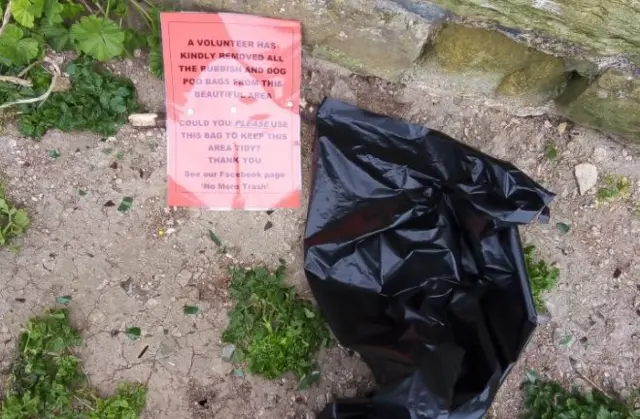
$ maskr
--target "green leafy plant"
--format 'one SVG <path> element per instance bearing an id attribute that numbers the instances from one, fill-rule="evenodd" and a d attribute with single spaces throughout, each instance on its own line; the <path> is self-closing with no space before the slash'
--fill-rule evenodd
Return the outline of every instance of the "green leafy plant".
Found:
<path id="1" fill-rule="evenodd" d="M 616 400 L 596 390 L 583 393 L 576 389 L 569 391 L 556 382 L 543 380 L 534 372 L 528 371 L 524 386 L 524 412 L 521 419 L 640 419 L 640 411 L 634 411 L 630 403 Z"/>
<path id="2" fill-rule="evenodd" d="M 293 371 L 299 378 L 313 373 L 312 355 L 331 340 L 325 323 L 320 314 L 309 301 L 299 298 L 293 287 L 288 287 L 283 284 L 285 270 L 282 265 L 274 273 L 265 268 L 245 269 L 236 268 L 231 270 L 230 296 L 235 300 L 235 306 L 229 314 L 229 325 L 222 337 L 225 342 L 235 344 L 237 348 L 233 358 L 238 362 L 246 361 L 249 372 L 262 375 L 270 379 L 278 378 L 287 371 Z"/>
<path id="3" fill-rule="evenodd" d="M 0 247 L 9 245 L 11 239 L 22 235 L 29 225 L 30 221 L 26 211 L 22 209 L 18 209 L 10 202 L 6 199 L 5 194 L 4 187 L 0 184 Z"/>
<path id="4" fill-rule="evenodd" d="M 137 109 L 137 104 L 134 86 L 129 80 L 117 77 L 106 71 L 99 71 L 96 61 L 84 57 L 80 57 L 69 64 L 66 69 L 72 83 L 72 89 L 66 92 L 52 93 L 48 99 L 39 106 L 32 105 L 25 108 L 23 113 L 20 117 L 19 124 L 20 131 L 25 135 L 33 137 L 41 137 L 49 128 L 56 128 L 63 131 L 78 130 L 89 130 L 105 135 L 115 134 L 118 128 L 127 121 L 127 114 Z"/>
<path id="5" fill-rule="evenodd" d="M 47 312 L 44 316 L 30 319 L 19 340 L 16 357 L 13 363 L 9 379 L 9 385 L 0 409 L 0 419 L 137 419 L 145 405 L 146 397 L 146 388 L 139 384 L 128 383 L 120 385 L 116 394 L 105 399 L 98 398 L 88 386 L 86 378 L 82 372 L 80 359 L 73 354 L 73 348 L 81 344 L 81 339 L 77 331 L 70 326 L 67 308 Z"/>
<path id="6" fill-rule="evenodd" d="M 102 61 L 130 53 L 132 49 L 140 47 L 150 47 L 152 50 L 160 44 L 158 9 L 149 0 L 98 0 L 77 2 L 70 0 L 0 0 L 0 13 L 9 10 L 9 15 L 13 22 L 7 21 L 0 40 L 0 50 L 3 64 L 7 66 L 22 66 L 43 55 L 47 47 L 57 51 L 74 49 Z M 136 12 L 148 26 L 149 32 L 144 34 L 133 29 L 123 27 L 123 23 L 132 11 Z"/>
<path id="7" fill-rule="evenodd" d="M 73 50 L 82 56 L 101 61 L 132 54 L 135 49 L 146 48 L 150 50 L 149 65 L 152 72 L 159 77 L 163 75 L 161 46 L 160 11 L 148 0 L 94 0 L 77 2 L 73 0 L 0 0 L 0 109 L 15 107 L 36 109 L 37 105 L 50 102 L 53 97 L 61 98 L 53 92 L 64 90 L 61 71 L 50 55 L 51 50 L 58 52 Z M 143 32 L 123 26 L 130 13 L 135 13 L 146 23 L 148 31 Z M 127 110 L 120 101 L 103 103 L 103 108 L 122 113 Z M 34 127 L 41 125 L 39 118 L 45 119 L 43 124 L 51 124 L 44 113 L 36 113 L 29 123 Z M 109 87 L 94 83 L 95 96 L 110 95 Z M 84 103 L 67 102 L 73 111 L 83 110 Z M 104 125 L 96 123 L 99 133 L 104 133 Z M 94 122 L 100 122 L 102 115 L 97 114 Z M 42 130 L 27 128 L 27 131 L 38 132 Z M 25 109 L 17 109 L 21 114 Z M 72 84 L 78 81 L 71 79 Z"/>
<path id="8" fill-rule="evenodd" d="M 630 196 L 630 183 L 628 178 L 620 175 L 609 174 L 604 177 L 601 187 L 596 191 L 597 202 L 605 202 L 612 201 L 619 198 L 626 198 Z"/>
<path id="9" fill-rule="evenodd" d="M 528 273 L 535 305 L 537 310 L 543 312 L 547 312 L 542 298 L 544 294 L 556 286 L 560 273 L 558 268 L 550 265 L 545 261 L 541 259 L 537 259 L 535 255 L 535 246 L 529 245 L 524 248 L 525 262 Z"/>

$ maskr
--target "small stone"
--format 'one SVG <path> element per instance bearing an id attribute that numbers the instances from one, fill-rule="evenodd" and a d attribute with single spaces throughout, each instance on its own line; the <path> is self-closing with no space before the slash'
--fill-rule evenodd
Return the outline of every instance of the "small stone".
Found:
<path id="1" fill-rule="evenodd" d="M 183 270 L 177 275 L 176 280 L 179 284 L 179 285 L 183 287 L 187 285 L 191 279 L 192 278 L 192 274 L 191 272 L 187 270 Z"/>
<path id="2" fill-rule="evenodd" d="M 347 83 L 347 82 L 339 78 L 335 80 L 335 81 L 331 89 L 330 94 L 331 97 L 353 104 L 357 104 L 357 99 L 355 93 L 351 89 Z"/>
<path id="3" fill-rule="evenodd" d="M 557 128 L 558 129 L 558 133 L 561 135 L 565 133 L 567 128 L 567 123 L 565 122 L 561 123 L 560 123 Z"/>
<path id="4" fill-rule="evenodd" d="M 135 58 L 139 58 L 142 56 L 142 52 L 141 49 L 135 49 L 133 54 Z"/>
<path id="5" fill-rule="evenodd" d="M 224 361 L 229 362 L 230 362 L 236 349 L 236 347 L 234 344 L 230 344 L 223 347 L 221 353 L 221 357 Z"/>
<path id="6" fill-rule="evenodd" d="M 157 306 L 158 306 L 159 303 L 158 300 L 152 298 L 146 301 L 148 302 L 145 303 L 145 307 L 149 308 L 153 308 Z"/>
<path id="7" fill-rule="evenodd" d="M 107 137 L 106 141 L 112 143 L 116 141 L 116 137 L 114 136 L 110 136 L 108 137 Z"/>
<path id="8" fill-rule="evenodd" d="M 592 188 L 597 184 L 598 176 L 598 171 L 596 166 L 588 163 L 582 163 L 575 166 L 574 172 L 577 182 L 580 195 L 584 195 L 588 190 Z"/>
<path id="9" fill-rule="evenodd" d="M 549 120 L 545 120 L 544 123 L 544 127 L 548 129 L 552 128 L 552 125 L 550 121 Z"/>

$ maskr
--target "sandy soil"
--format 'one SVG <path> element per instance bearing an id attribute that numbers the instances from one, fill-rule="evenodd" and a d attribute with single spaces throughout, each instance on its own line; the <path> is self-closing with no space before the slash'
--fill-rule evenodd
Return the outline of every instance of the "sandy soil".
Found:
<path id="1" fill-rule="evenodd" d="M 115 138 L 101 138 L 93 134 L 50 132 L 39 142 L 21 137 L 11 125 L 0 134 L 0 178 L 12 200 L 27 208 L 34 223 L 21 241 L 19 254 L 0 250 L 0 358 L 2 371 L 7 372 L 16 338 L 26 319 L 55 304 L 55 296 L 72 295 L 72 319 L 85 338 L 81 354 L 92 384 L 105 393 L 113 391 L 119 380 L 140 380 L 150 386 L 145 419 L 220 418 L 310 418 L 332 398 L 366 393 L 373 385 L 367 368 L 356 355 L 337 347 L 318 354 L 323 376 L 319 386 L 299 393 L 293 376 L 270 382 L 253 376 L 234 377 L 232 365 L 222 361 L 220 335 L 226 325 L 228 301 L 225 268 L 233 261 L 218 252 L 206 233 L 213 228 L 239 263 L 275 265 L 280 257 L 288 261 L 290 280 L 302 294 L 311 297 L 303 276 L 301 241 L 306 207 L 295 211 L 255 212 L 213 212 L 165 207 L 165 137 L 163 129 L 137 131 L 125 125 Z M 487 153 L 510 161 L 559 195 L 552 206 L 552 222 L 547 225 L 532 225 L 522 229 L 526 242 L 537 245 L 540 255 L 561 268 L 560 286 L 546 297 L 550 315 L 546 318 L 497 398 L 491 415 L 506 419 L 516 418 L 521 401 L 519 387 L 525 368 L 534 368 L 562 382 L 584 384 L 569 362 L 574 358 L 582 373 L 607 390 L 625 394 L 640 386 L 640 219 L 634 212 L 634 203 L 640 203 L 640 153 L 596 132 L 569 124 L 566 130 L 557 129 L 562 121 L 543 117 L 520 117 L 465 99 L 447 97 L 435 92 L 406 92 L 402 86 L 350 74 L 325 63 L 307 59 L 304 73 L 305 121 L 302 135 L 305 196 L 309 177 L 314 107 L 326 94 L 440 130 Z M 601 179 L 608 172 L 629 176 L 633 184 L 632 200 L 596 207 L 594 190 L 579 196 L 572 168 L 585 161 L 597 165 Z M 152 110 L 162 109 L 162 83 L 148 73 L 141 60 L 116 62 L 113 67 L 135 80 L 142 101 Z M 142 329 L 144 337 L 134 342 L 117 332 L 134 325 Z M 121 214 L 116 208 L 123 196 L 134 197 L 132 212 Z M 549 162 L 543 151 L 549 142 L 559 148 L 559 159 Z M 198 304 L 203 314 L 188 317 L 183 314 L 184 304 Z M 570 224 L 571 232 L 562 236 L 554 225 L 559 221 Z M 54 161 L 46 152 L 55 148 L 61 155 Z"/>

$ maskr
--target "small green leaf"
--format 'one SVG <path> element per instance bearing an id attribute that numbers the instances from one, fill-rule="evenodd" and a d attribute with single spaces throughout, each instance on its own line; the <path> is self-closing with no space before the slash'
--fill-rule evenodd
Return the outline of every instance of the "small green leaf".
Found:
<path id="1" fill-rule="evenodd" d="M 209 234 L 210 238 L 218 247 L 222 246 L 222 243 L 218 236 L 212 231 L 214 230 L 209 230 Z"/>
<path id="2" fill-rule="evenodd" d="M 538 381 L 539 379 L 538 373 L 535 371 L 531 369 L 526 369 L 525 372 L 526 381 L 530 383 L 534 383 Z"/>
<path id="3" fill-rule="evenodd" d="M 141 335 L 141 329 L 138 327 L 128 327 L 125 332 L 128 338 L 134 341 L 139 339 Z"/>
<path id="4" fill-rule="evenodd" d="M 310 319 L 313 318 L 315 318 L 315 314 L 314 312 L 306 308 L 304 308 L 304 312 L 306 317 Z"/>
<path id="5" fill-rule="evenodd" d="M 125 154 L 125 153 L 121 151 L 122 152 L 118 152 L 116 156 L 118 160 L 124 160 Z"/>
<path id="6" fill-rule="evenodd" d="M 125 33 L 117 24 L 109 19 L 98 17 L 92 15 L 83 17 L 71 27 L 71 34 L 79 50 L 101 61 L 105 61 L 123 54 L 124 49 Z"/>
<path id="7" fill-rule="evenodd" d="M 570 227 L 568 224 L 561 222 L 557 222 L 556 225 L 557 230 L 563 235 L 568 233 L 570 231 Z"/>
<path id="8" fill-rule="evenodd" d="M 63 296 L 60 296 L 56 298 L 56 303 L 64 305 L 68 305 L 71 302 L 72 298 L 71 296 L 67 295 Z"/>
<path id="9" fill-rule="evenodd" d="M 104 148 L 106 149 L 102 149 L 102 152 L 107 155 L 110 155 L 112 153 L 113 149 L 111 148 Z"/>
<path id="10" fill-rule="evenodd" d="M 244 371 L 241 369 L 234 369 L 233 371 L 233 375 L 239 377 L 244 377 Z"/>
<path id="11" fill-rule="evenodd" d="M 25 210 L 20 209 L 15 212 L 13 216 L 13 223 L 19 227 L 23 230 L 29 225 L 29 218 Z"/>
<path id="12" fill-rule="evenodd" d="M 187 315 L 196 315 L 200 313 L 200 310 L 198 306 L 186 305 L 184 307 L 184 314 Z"/>
<path id="13" fill-rule="evenodd" d="M 11 5 L 11 13 L 16 22 L 27 28 L 32 28 L 34 25 L 34 21 L 35 17 L 32 3 L 28 0 L 12 0 Z"/>
<path id="14" fill-rule="evenodd" d="M 72 41 L 70 33 L 68 29 L 64 25 L 44 22 L 40 28 L 42 33 L 46 38 L 47 42 L 49 46 L 56 51 L 62 51 L 67 49 L 72 46 Z"/>
<path id="15" fill-rule="evenodd" d="M 301 379 L 297 390 L 300 391 L 304 391 L 308 389 L 314 384 L 320 381 L 320 371 L 316 370 L 313 371 L 312 371 L 308 374 L 304 375 Z"/>
<path id="16" fill-rule="evenodd" d="M 78 193 L 81 196 L 86 196 L 87 194 L 88 193 L 84 190 L 80 189 L 79 188 Z"/>
<path id="17" fill-rule="evenodd" d="M 47 151 L 50 158 L 56 159 L 60 157 L 60 155 L 57 150 L 53 149 Z"/>
<path id="18" fill-rule="evenodd" d="M 546 157 L 550 160 L 556 160 L 558 156 L 558 151 L 554 144 L 548 144 L 545 151 Z"/>
<path id="19" fill-rule="evenodd" d="M 133 198 L 129 197 L 124 197 L 121 202 L 117 209 L 121 212 L 123 213 L 127 212 L 131 209 L 133 200 Z"/>
<path id="20" fill-rule="evenodd" d="M 155 152 L 157 149 L 157 145 L 156 143 L 153 143 L 149 144 L 149 147 L 152 152 Z"/>
<path id="21" fill-rule="evenodd" d="M 64 7 L 58 0 L 46 0 L 44 7 L 44 13 L 46 20 L 45 22 L 51 24 L 58 24 L 64 21 L 62 14 Z"/>
<path id="22" fill-rule="evenodd" d="M 567 332 L 568 333 L 565 333 L 563 337 L 559 340 L 559 344 L 563 346 L 569 346 L 573 341 L 573 337 L 571 333 Z"/>

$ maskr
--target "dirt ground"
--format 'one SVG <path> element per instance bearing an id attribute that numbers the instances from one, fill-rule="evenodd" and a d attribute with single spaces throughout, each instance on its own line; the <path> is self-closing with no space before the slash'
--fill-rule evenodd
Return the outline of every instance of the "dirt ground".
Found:
<path id="1" fill-rule="evenodd" d="M 293 376 L 274 381 L 232 374 L 233 366 L 221 360 L 221 334 L 225 327 L 230 303 L 226 290 L 225 267 L 235 262 L 276 266 L 280 257 L 287 261 L 291 280 L 304 296 L 310 296 L 302 270 L 301 236 L 304 228 L 306 200 L 301 209 L 267 212 L 220 212 L 166 208 L 165 130 L 137 131 L 126 125 L 114 138 L 101 138 L 93 134 L 50 132 L 38 142 L 20 136 L 11 125 L 0 134 L 0 180 L 6 187 L 9 198 L 27 208 L 34 223 L 19 244 L 20 252 L 0 251 L 0 367 L 6 373 L 19 331 L 28 318 L 55 304 L 56 296 L 72 295 L 71 316 L 85 339 L 80 352 L 92 384 L 104 393 L 112 392 L 120 380 L 138 380 L 148 384 L 148 406 L 143 416 L 150 419 L 267 418 L 312 418 L 332 397 L 363 395 L 374 386 L 367 368 L 356 355 L 337 346 L 318 355 L 323 377 L 318 387 L 299 393 Z M 552 221 L 547 225 L 535 224 L 522 229 L 525 241 L 537 245 L 540 254 L 561 269 L 560 285 L 546 297 L 549 312 L 495 401 L 491 417 L 515 419 L 522 399 L 518 389 L 525 368 L 533 368 L 565 383 L 585 384 L 572 366 L 606 390 L 626 395 L 640 386 L 640 218 L 634 214 L 634 203 L 629 201 L 596 206 L 594 190 L 579 196 L 573 171 L 575 164 L 588 162 L 597 165 L 600 178 L 609 173 L 627 175 L 632 181 L 632 201 L 640 205 L 640 153 L 592 130 L 571 126 L 547 117 L 518 117 L 467 99 L 447 97 L 435 92 L 405 92 L 401 86 L 354 75 L 307 58 L 304 73 L 305 121 L 302 134 L 305 193 L 308 188 L 313 131 L 312 114 L 316 105 L 326 94 L 437 129 L 497 157 L 509 160 L 558 195 L 551 207 Z M 141 61 L 126 60 L 113 65 L 136 82 L 142 102 L 151 110 L 161 110 L 163 85 L 146 71 Z M 135 343 L 119 332 L 132 325 L 142 328 L 143 337 Z M 221 238 L 231 257 L 219 253 L 207 234 L 210 228 Z M 133 197 L 132 211 L 122 214 L 116 208 L 124 196 Z M 550 162 L 543 151 L 550 142 L 559 149 L 559 159 Z M 198 305 L 202 311 L 197 317 L 183 315 L 184 304 Z M 559 220 L 572 226 L 570 232 L 562 236 L 555 226 Z M 46 151 L 56 149 L 61 157 L 53 160 Z"/>

